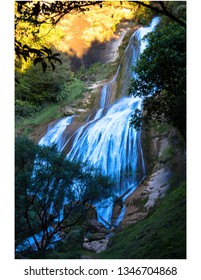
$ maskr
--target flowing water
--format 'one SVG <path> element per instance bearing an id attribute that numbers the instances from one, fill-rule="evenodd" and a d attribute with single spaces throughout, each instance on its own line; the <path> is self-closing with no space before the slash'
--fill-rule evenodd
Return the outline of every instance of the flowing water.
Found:
<path id="1" fill-rule="evenodd" d="M 131 37 L 120 64 L 114 77 L 107 83 L 103 86 L 100 98 L 99 110 L 88 118 L 83 124 L 79 124 L 73 122 L 73 116 L 67 117 L 57 122 L 38 143 L 41 145 L 48 145 L 57 144 L 58 151 L 62 151 L 66 153 L 66 157 L 70 160 L 74 160 L 86 162 L 100 169 L 102 174 L 109 176 L 114 180 L 114 192 L 117 197 L 121 196 L 123 203 L 126 198 L 137 186 L 146 174 L 146 171 L 140 139 L 140 132 L 129 126 L 129 121 L 133 112 L 136 108 L 141 109 L 142 103 L 142 99 L 128 96 L 128 90 L 130 86 L 131 80 L 135 75 L 132 70 L 132 66 L 136 64 L 140 54 L 146 47 L 146 41 L 142 41 L 143 37 L 148 33 L 152 31 L 158 22 L 158 18 L 154 18 L 150 26 L 145 28 L 141 28 L 134 33 Z M 107 226 L 112 224 L 112 216 L 114 201 L 112 197 L 95 205 L 97 210 L 98 220 Z M 121 221 L 125 212 L 125 206 L 123 206 L 119 216 L 113 224 L 118 225 Z M 121 98 L 113 102 L 118 94 Z"/>

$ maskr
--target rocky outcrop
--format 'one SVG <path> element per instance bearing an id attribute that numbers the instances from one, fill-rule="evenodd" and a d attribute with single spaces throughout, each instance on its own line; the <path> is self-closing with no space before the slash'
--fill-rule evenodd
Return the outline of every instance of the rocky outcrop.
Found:
<path id="1" fill-rule="evenodd" d="M 96 253 L 100 253 L 105 250 L 106 250 L 108 242 L 108 238 L 107 237 L 109 233 L 109 232 L 102 224 L 97 221 L 97 219 L 93 218 L 94 219 L 89 219 L 85 222 L 84 226 L 85 230 L 87 233 L 84 237 L 83 244 L 83 248 L 87 250 L 92 251 Z"/>
<path id="2" fill-rule="evenodd" d="M 147 198 L 148 198 L 146 203 L 144 206 L 147 210 L 150 208 L 154 206 L 158 198 L 162 198 L 165 194 L 165 193 L 169 186 L 170 179 L 172 175 L 172 173 L 170 169 L 168 168 L 160 168 L 150 176 L 148 182 L 146 191 L 147 193 Z"/>
<path id="3" fill-rule="evenodd" d="M 93 251 L 96 253 L 100 253 L 104 251 L 105 249 L 106 251 L 107 245 L 109 240 L 107 239 L 103 239 L 99 240 L 90 242 L 84 242 L 83 244 L 83 248 L 88 250 Z"/>
<path id="4" fill-rule="evenodd" d="M 168 159 L 170 156 L 167 152 L 171 144 L 173 135 L 177 138 L 180 136 L 171 128 L 169 128 L 161 133 L 152 128 L 149 130 L 143 131 L 142 136 L 143 134 L 142 141 L 144 154 L 148 173 L 146 178 L 134 191 L 125 201 L 126 211 L 123 219 L 120 226 L 124 226 L 128 224 L 135 223 L 147 216 L 150 209 L 154 206 L 158 199 L 162 198 L 165 194 L 170 184 L 170 180 L 172 176 L 172 164 L 174 161 L 174 155 Z"/>
<path id="5" fill-rule="evenodd" d="M 75 115 L 87 112 L 87 109 L 75 108 L 73 108 L 69 106 L 65 106 L 62 110 L 62 112 L 64 116 L 68 116 Z"/>
<path id="6" fill-rule="evenodd" d="M 154 206 L 158 199 L 164 197 L 165 193 L 168 188 L 172 172 L 168 169 L 160 168 L 154 172 L 154 173 L 147 177 L 145 181 L 139 185 L 131 195 L 126 199 L 125 203 L 126 209 L 124 217 L 121 223 L 121 227 L 132 223 L 133 224 L 146 217 L 150 209 Z"/>
<path id="7" fill-rule="evenodd" d="M 95 232 L 101 233 L 108 234 L 108 231 L 102 224 L 97 221 L 97 219 L 93 218 L 95 219 L 90 219 L 85 222 L 84 227 L 86 230 L 87 231 L 91 233 L 97 233 Z"/>

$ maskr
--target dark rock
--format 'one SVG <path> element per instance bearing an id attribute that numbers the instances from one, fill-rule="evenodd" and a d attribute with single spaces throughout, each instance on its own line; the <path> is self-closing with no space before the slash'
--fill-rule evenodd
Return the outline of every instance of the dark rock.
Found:
<path id="1" fill-rule="evenodd" d="M 96 232 L 98 233 L 89 233 L 87 237 L 88 241 L 100 240 L 105 238 L 106 234 L 107 233 L 102 233 Z"/>
<path id="2" fill-rule="evenodd" d="M 86 221 L 86 223 L 84 225 L 85 229 L 90 232 L 93 233 L 108 233 L 108 230 L 100 223 L 95 219 L 93 219 Z"/>

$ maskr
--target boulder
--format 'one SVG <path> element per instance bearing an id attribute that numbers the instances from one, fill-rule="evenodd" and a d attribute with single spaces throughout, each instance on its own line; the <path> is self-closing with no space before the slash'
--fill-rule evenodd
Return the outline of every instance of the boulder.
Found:
<path id="1" fill-rule="evenodd" d="M 84 225 L 85 229 L 90 232 L 93 233 L 108 233 L 108 230 L 100 223 L 95 219 L 93 219 L 86 221 L 86 223 Z"/>
<path id="2" fill-rule="evenodd" d="M 72 108 L 68 106 L 67 106 L 63 108 L 62 111 L 63 115 L 66 116 L 70 116 L 75 114 L 75 109 Z"/>
<path id="3" fill-rule="evenodd" d="M 104 251 L 105 249 L 106 251 L 107 245 L 109 240 L 107 239 L 101 239 L 101 240 L 89 242 L 84 242 L 83 244 L 83 248 L 88 250 L 93 251 L 97 253 L 100 253 Z"/>
<path id="4" fill-rule="evenodd" d="M 85 240 L 86 242 L 98 240 L 104 239 L 106 236 L 106 234 L 104 233 L 98 233 L 100 232 L 95 233 L 91 233 L 89 232 L 85 238 Z"/>

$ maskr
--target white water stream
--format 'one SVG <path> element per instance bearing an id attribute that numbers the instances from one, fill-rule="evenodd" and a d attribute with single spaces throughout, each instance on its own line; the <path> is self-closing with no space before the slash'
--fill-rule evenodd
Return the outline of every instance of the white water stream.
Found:
<path id="1" fill-rule="evenodd" d="M 77 160 L 87 162 L 101 170 L 102 175 L 110 176 L 115 181 L 114 190 L 117 197 L 122 196 L 122 202 L 134 190 L 146 174 L 145 166 L 140 139 L 140 132 L 129 126 L 129 121 L 135 108 L 141 109 L 142 101 L 140 98 L 135 98 L 126 96 L 131 80 L 135 76 L 131 69 L 136 63 L 139 56 L 147 45 L 146 41 L 142 41 L 143 37 L 148 33 L 152 31 L 158 22 L 158 18 L 154 18 L 150 26 L 138 30 L 132 35 L 124 54 L 123 59 L 114 77 L 107 83 L 103 86 L 100 101 L 100 108 L 96 113 L 93 119 L 86 122 L 68 136 L 68 125 L 73 126 L 73 116 L 67 117 L 57 122 L 39 142 L 39 145 L 48 145 L 57 144 L 58 151 L 61 151 L 68 147 L 66 157 L 70 160 Z M 112 214 L 114 203 L 113 199 L 110 198 L 95 205 L 97 210 L 98 220 L 107 226 L 112 224 Z M 122 97 L 112 104 L 111 101 L 116 96 L 117 82 L 121 78 L 120 95 Z M 121 212 L 114 224 L 116 225 L 120 223 L 125 212 L 125 207 L 123 207 Z"/>

